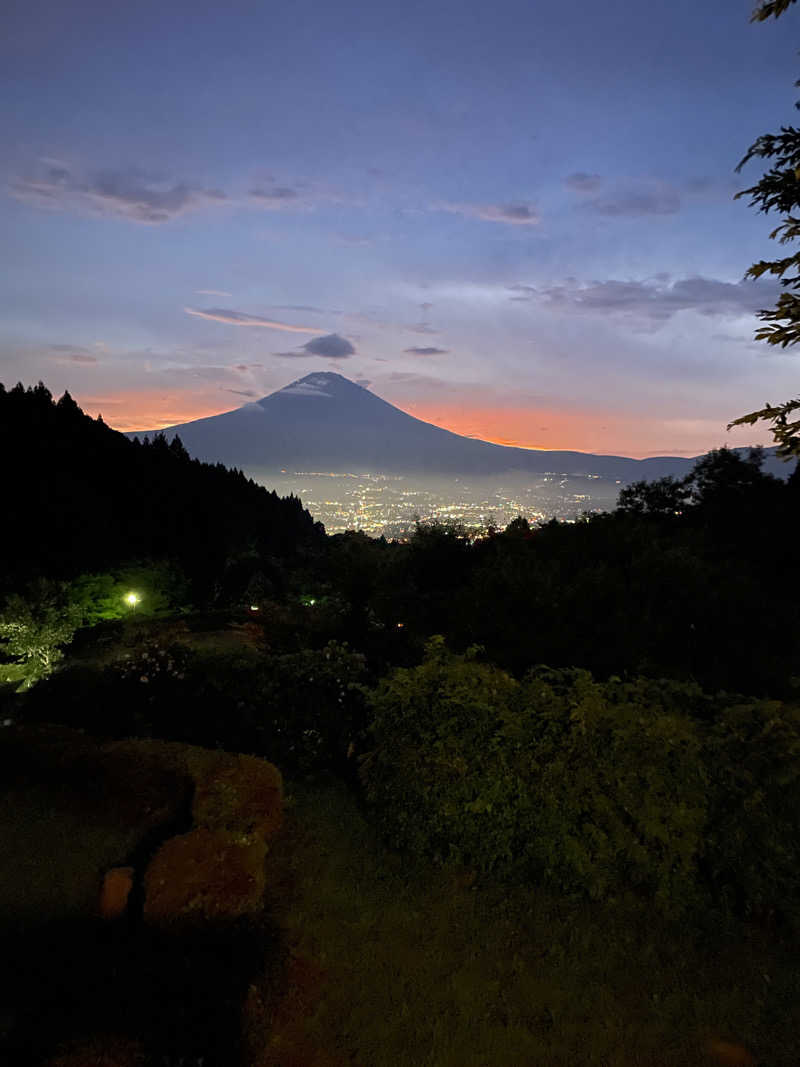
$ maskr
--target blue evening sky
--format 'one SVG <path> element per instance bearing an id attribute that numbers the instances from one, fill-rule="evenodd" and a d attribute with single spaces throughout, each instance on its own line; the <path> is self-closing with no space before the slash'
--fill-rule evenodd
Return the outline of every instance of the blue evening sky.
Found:
<path id="1" fill-rule="evenodd" d="M 752 342 L 756 309 L 774 302 L 774 288 L 741 281 L 748 264 L 778 251 L 767 239 L 773 221 L 731 198 L 762 173 L 756 162 L 738 176 L 733 168 L 756 136 L 796 120 L 798 14 L 767 24 L 750 24 L 751 0 L 545 4 L 512 0 L 390 4 L 377 0 L 226 3 L 11 0 L 0 32 L 1 157 L 0 381 L 43 381 L 121 429 L 156 427 L 236 407 L 315 370 L 335 369 L 416 415 L 469 434 L 520 444 L 629 454 L 696 453 L 723 443 L 751 443 L 753 431 L 725 432 L 725 422 L 753 407 L 797 394 L 797 355 Z"/>

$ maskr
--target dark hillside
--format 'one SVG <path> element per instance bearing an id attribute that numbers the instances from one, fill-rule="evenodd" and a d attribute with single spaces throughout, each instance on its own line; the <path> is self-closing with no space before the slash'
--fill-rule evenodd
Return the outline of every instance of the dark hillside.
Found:
<path id="1" fill-rule="evenodd" d="M 68 578 L 85 571 L 97 571 L 132 560 L 165 558 L 177 564 L 191 580 L 209 583 L 240 558 L 288 560 L 324 534 L 296 497 L 282 498 L 258 486 L 239 471 L 191 459 L 178 439 L 168 443 L 163 434 L 137 443 L 84 414 L 67 392 L 57 403 L 43 384 L 26 389 L 20 384 L 8 391 L 0 384 L 0 453 L 4 458 L 4 514 L 0 560 L 0 589 L 13 589 L 38 576 Z"/>

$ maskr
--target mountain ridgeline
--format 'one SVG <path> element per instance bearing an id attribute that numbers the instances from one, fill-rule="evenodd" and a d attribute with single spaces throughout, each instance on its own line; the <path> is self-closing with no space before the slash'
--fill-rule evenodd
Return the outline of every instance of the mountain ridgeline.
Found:
<path id="1" fill-rule="evenodd" d="M 239 471 L 191 459 L 179 440 L 169 441 L 162 435 L 137 443 L 84 414 L 67 392 L 56 402 L 42 383 L 26 390 L 21 384 L 8 391 L 0 384 L 0 451 L 4 457 L 4 512 L 0 566 L 0 590 L 17 586 L 27 577 L 47 576 L 68 578 L 83 571 L 95 571 L 133 560 L 162 559 L 174 561 L 191 581 L 202 584 L 218 581 L 222 573 L 248 557 L 287 560 L 323 537 L 323 533 L 296 497 L 281 498 L 251 481 Z"/>
<path id="2" fill-rule="evenodd" d="M 655 457 L 642 460 L 569 451 L 548 451 L 509 447 L 463 436 L 415 418 L 339 374 L 316 371 L 263 398 L 233 411 L 165 428 L 165 435 L 179 434 L 189 453 L 201 459 L 259 472 L 298 471 L 480 476 L 506 473 L 588 475 L 626 482 L 688 475 L 695 460 L 678 457 Z M 786 476 L 786 466 L 767 455 L 764 467 L 768 472 Z"/>

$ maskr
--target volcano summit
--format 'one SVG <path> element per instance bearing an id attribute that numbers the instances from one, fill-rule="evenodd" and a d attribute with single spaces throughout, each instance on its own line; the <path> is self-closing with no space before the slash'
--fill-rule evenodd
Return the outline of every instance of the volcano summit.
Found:
<path id="1" fill-rule="evenodd" d="M 510 447 L 465 437 L 413 417 L 341 375 L 333 372 L 314 372 L 261 399 L 232 411 L 163 429 L 168 437 L 177 432 L 191 455 L 203 460 L 221 463 L 251 471 L 313 471 L 415 475 L 482 476 L 509 473 L 588 475 L 625 482 L 668 475 L 683 476 L 692 468 L 693 460 L 675 457 L 658 457 L 641 460 L 568 451 L 546 451 Z"/>

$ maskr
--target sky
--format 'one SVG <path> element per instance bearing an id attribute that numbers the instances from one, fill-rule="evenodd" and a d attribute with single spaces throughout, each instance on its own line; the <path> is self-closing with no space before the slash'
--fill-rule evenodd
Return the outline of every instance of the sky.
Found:
<path id="1" fill-rule="evenodd" d="M 569 5 L 513 0 L 389 4 L 382 0 L 296 0 L 291 4 L 231 0 L 224 6 L 169 0 L 122 5 L 102 0 L 7 0 L 0 35 L 0 248 L 0 382 L 44 382 L 56 396 L 67 388 L 86 411 L 121 430 L 153 429 L 236 408 L 315 370 L 336 370 L 412 414 L 465 434 L 509 444 L 630 455 L 693 455 L 723 444 L 769 443 L 767 434 L 724 426 L 741 413 L 797 395 L 798 354 L 754 342 L 755 311 L 775 302 L 775 287 L 742 279 L 750 263 L 779 253 L 767 235 L 777 223 L 733 196 L 757 181 L 764 166 L 735 167 L 755 137 L 794 122 L 800 13 L 792 9 L 778 22 L 750 24 L 752 0 L 676 0 L 664 5 L 631 0 L 575 0 Z"/>

